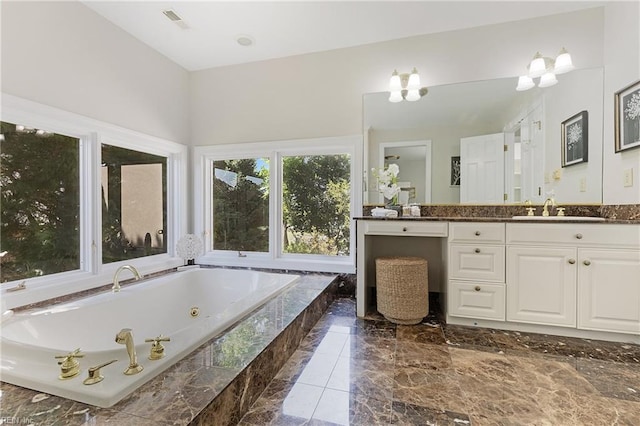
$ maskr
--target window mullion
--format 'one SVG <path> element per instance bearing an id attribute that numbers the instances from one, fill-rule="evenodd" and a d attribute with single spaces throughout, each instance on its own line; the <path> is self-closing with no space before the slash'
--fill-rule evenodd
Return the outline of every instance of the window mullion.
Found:
<path id="1" fill-rule="evenodd" d="M 269 253 L 271 258 L 274 259 L 281 257 L 282 249 L 280 224 L 282 223 L 282 157 L 281 153 L 275 151 L 271 153 L 270 160 L 272 164 L 270 168 L 270 194 L 272 194 L 270 198 L 270 210 L 269 215 L 270 219 L 269 244 Z"/>

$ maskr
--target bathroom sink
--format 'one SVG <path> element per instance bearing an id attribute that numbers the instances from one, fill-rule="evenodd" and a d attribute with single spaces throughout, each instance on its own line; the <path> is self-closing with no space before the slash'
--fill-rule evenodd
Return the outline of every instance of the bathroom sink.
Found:
<path id="1" fill-rule="evenodd" d="M 524 215 L 522 216 L 513 216 L 512 219 L 517 220 L 543 221 L 603 221 L 606 219 L 601 217 L 581 216 L 528 216 Z"/>

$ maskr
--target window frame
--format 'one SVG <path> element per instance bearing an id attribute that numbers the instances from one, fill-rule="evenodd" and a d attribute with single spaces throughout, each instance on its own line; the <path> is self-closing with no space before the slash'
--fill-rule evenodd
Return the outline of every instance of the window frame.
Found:
<path id="1" fill-rule="evenodd" d="M 282 161 L 284 157 L 295 156 L 349 154 L 350 158 L 351 191 L 350 212 L 351 217 L 360 216 L 362 211 L 362 166 L 363 144 L 361 135 L 350 136 L 218 145 L 200 146 L 194 148 L 193 156 L 194 174 L 194 231 L 204 239 L 204 254 L 195 261 L 200 264 L 222 266 L 255 267 L 277 269 L 343 273 L 355 273 L 355 221 L 351 221 L 350 232 L 350 248 L 348 256 L 334 256 L 292 253 L 283 253 L 281 236 L 282 210 Z M 210 236 L 213 229 L 212 202 L 212 167 L 213 161 L 236 159 L 242 158 L 269 158 L 269 253 L 244 252 L 240 253 L 227 250 L 212 250 L 212 242 Z"/>
<path id="2" fill-rule="evenodd" d="M 80 268 L 75 270 L 3 283 L 1 289 L 3 310 L 110 284 L 117 268 L 125 264 L 133 265 L 144 275 L 184 265 L 184 260 L 175 256 L 175 245 L 180 235 L 184 235 L 187 230 L 187 203 L 186 176 L 187 146 L 138 132 L 7 94 L 2 93 L 2 120 L 8 122 L 44 129 L 79 139 L 80 156 Z M 167 253 L 105 264 L 102 264 L 102 225 L 100 163 L 102 143 L 167 157 Z M 24 281 L 27 289 L 13 293 L 6 290 Z"/>

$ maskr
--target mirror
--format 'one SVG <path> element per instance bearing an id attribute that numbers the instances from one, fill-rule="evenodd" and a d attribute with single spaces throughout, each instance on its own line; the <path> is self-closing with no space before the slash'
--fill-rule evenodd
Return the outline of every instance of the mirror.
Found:
<path id="1" fill-rule="evenodd" d="M 388 92 L 364 94 L 365 176 L 364 203 L 378 203 L 382 201 L 370 169 L 382 167 L 391 160 L 401 166 L 398 181 L 408 188 L 406 193 L 415 196 L 407 201 L 423 204 L 518 204 L 526 200 L 541 202 L 552 193 L 560 204 L 600 204 L 602 200 L 603 68 L 578 69 L 558 76 L 558 85 L 543 89 L 537 88 L 522 92 L 516 92 L 517 77 L 435 86 L 420 101 L 392 103 L 388 101 Z M 562 124 L 582 111 L 588 111 L 588 161 L 562 167 Z M 493 171 L 496 178 L 489 186 L 471 172 L 479 164 L 471 152 L 490 136 L 507 148 L 499 153 L 501 165 Z M 478 194 L 479 188 L 494 187 L 490 194 Z M 414 168 L 426 163 L 426 173 Z M 456 171 L 458 166 L 461 170 L 459 180 Z M 424 182 L 417 177 L 425 175 Z"/>

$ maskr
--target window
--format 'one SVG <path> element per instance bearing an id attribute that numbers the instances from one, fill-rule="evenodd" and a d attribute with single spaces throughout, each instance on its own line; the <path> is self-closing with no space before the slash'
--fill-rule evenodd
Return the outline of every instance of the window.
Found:
<path id="1" fill-rule="evenodd" d="M 186 234 L 186 212 L 187 198 L 185 161 L 188 147 L 8 95 L 3 94 L 0 140 L 0 278 L 3 306 L 10 308 L 104 285 L 112 281 L 114 272 L 124 263 L 132 264 L 145 274 L 169 269 L 184 264 L 184 260 L 174 256 L 175 244 L 180 236 Z M 24 280 L 27 291 L 7 292 Z"/>
<path id="2" fill-rule="evenodd" d="M 336 256 L 350 254 L 350 156 L 346 154 L 332 155 L 286 156 L 283 159 L 283 183 L 282 188 L 283 208 L 283 253 L 303 253 Z"/>
<path id="3" fill-rule="evenodd" d="M 167 221 L 167 158 L 159 156 L 103 144 L 101 152 L 102 246 L 102 262 L 107 263 L 164 253 L 168 250 L 164 235 Z"/>
<path id="4" fill-rule="evenodd" d="M 361 137 L 330 138 L 233 145 L 221 145 L 195 148 L 195 232 L 209 237 L 205 245 L 205 255 L 198 260 L 203 264 L 352 273 L 355 269 L 353 217 L 361 211 Z"/>
<path id="5" fill-rule="evenodd" d="M 268 158 L 246 158 L 242 159 L 213 161 L 212 185 L 213 191 L 212 197 L 214 229 L 213 236 L 213 248 L 219 250 L 268 252 L 269 248 L 269 166 Z"/>
<path id="6" fill-rule="evenodd" d="M 79 165 L 79 139 L 55 133 L 1 121 L 0 154 L 0 184 L 1 190 L 0 213 L 0 251 L 1 255 L 0 282 L 12 281 L 80 269 L 80 188 Z"/>

